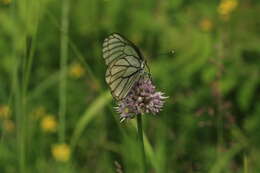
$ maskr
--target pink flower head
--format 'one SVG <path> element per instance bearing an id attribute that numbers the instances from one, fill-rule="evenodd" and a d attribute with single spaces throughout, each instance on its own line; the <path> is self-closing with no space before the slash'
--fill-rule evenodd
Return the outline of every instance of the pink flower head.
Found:
<path id="1" fill-rule="evenodd" d="M 137 81 L 128 94 L 123 100 L 119 101 L 118 105 L 117 110 L 120 114 L 120 118 L 122 123 L 125 119 L 130 119 L 135 117 L 136 115 L 141 114 L 150 113 L 154 115 L 160 112 L 164 104 L 166 98 L 162 92 L 157 92 L 155 91 L 155 87 L 152 83 L 150 78 L 146 77 L 142 77 L 139 81 Z"/>

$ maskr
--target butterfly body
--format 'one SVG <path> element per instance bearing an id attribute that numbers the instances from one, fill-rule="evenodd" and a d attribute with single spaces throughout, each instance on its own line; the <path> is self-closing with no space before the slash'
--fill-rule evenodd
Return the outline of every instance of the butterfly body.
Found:
<path id="1" fill-rule="evenodd" d="M 121 35 L 117 33 L 113 33 L 104 40 L 102 52 L 103 52 L 103 57 L 107 66 L 106 75 L 105 79 L 107 84 L 108 84 L 112 94 L 115 99 L 120 100 L 126 97 L 129 92 L 133 86 L 145 73 L 145 69 L 146 63 L 139 49 L 130 41 L 125 38 Z"/>

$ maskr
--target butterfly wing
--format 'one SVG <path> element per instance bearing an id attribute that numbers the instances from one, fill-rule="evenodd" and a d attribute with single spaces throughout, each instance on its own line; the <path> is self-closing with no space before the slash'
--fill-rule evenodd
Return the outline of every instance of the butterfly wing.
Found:
<path id="1" fill-rule="evenodd" d="M 110 88 L 113 97 L 119 100 L 123 99 L 128 93 L 136 81 L 138 81 L 142 73 L 140 68 L 135 66 L 130 61 L 136 58 L 132 57 L 133 56 L 128 56 L 122 59 L 119 59 L 111 66 L 107 69 L 106 74 L 106 81 Z"/>
<path id="2" fill-rule="evenodd" d="M 131 42 L 122 36 L 116 33 L 110 35 L 104 40 L 102 52 L 103 52 L 103 57 L 105 60 L 106 65 L 108 65 L 108 66 L 114 62 L 117 59 L 124 57 L 128 55 L 134 56 L 138 59 L 144 60 L 143 59 L 142 55 L 137 47 Z"/>
<path id="3" fill-rule="evenodd" d="M 136 81 L 138 81 L 142 74 L 143 69 L 143 65 L 142 65 L 144 61 L 140 52 L 136 46 L 128 40 L 122 36 L 118 34 L 112 34 L 107 38 L 106 38 L 103 44 L 103 57 L 108 67 L 106 73 L 106 81 L 110 88 L 113 97 L 119 100 L 123 99 L 128 94 L 130 90 L 133 86 Z"/>

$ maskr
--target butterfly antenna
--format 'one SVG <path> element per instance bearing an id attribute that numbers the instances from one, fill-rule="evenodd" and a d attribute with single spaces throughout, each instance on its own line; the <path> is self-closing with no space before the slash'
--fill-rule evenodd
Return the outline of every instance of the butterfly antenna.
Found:
<path id="1" fill-rule="evenodd" d="M 160 56 L 171 56 L 175 54 L 175 51 L 173 50 L 170 51 L 165 53 L 161 53 L 157 55 L 157 57 Z"/>

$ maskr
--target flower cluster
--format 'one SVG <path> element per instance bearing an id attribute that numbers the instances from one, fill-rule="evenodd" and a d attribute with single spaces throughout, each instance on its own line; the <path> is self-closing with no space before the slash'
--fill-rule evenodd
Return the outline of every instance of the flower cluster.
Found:
<path id="1" fill-rule="evenodd" d="M 157 92 L 155 91 L 155 87 L 152 83 L 151 79 L 147 77 L 143 77 L 137 82 L 135 84 L 132 88 L 127 96 L 122 100 L 118 103 L 117 111 L 121 114 L 120 115 L 121 122 L 125 120 L 126 119 L 134 118 L 136 114 L 137 115 L 140 114 L 150 113 L 154 115 L 158 113 L 162 108 L 164 104 L 164 101 L 166 98 L 162 92 Z"/>

